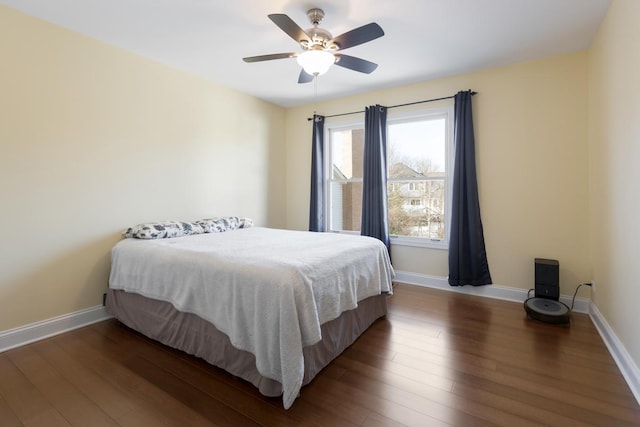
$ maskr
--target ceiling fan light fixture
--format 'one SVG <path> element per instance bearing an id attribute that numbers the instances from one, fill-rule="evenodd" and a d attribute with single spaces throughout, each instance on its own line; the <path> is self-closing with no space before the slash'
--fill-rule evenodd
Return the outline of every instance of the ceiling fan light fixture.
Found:
<path id="1" fill-rule="evenodd" d="M 330 51 L 316 50 L 308 50 L 297 56 L 297 62 L 304 70 L 307 73 L 314 76 L 321 75 L 327 72 L 331 66 L 335 63 L 335 57 Z"/>

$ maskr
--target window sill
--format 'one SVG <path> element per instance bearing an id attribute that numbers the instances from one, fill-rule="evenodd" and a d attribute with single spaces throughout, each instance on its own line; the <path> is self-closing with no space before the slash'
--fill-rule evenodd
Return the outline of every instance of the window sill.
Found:
<path id="1" fill-rule="evenodd" d="M 430 240 L 423 238 L 400 236 L 393 235 L 389 237 L 391 245 L 401 246 L 416 247 L 431 249 L 448 250 L 448 243 L 444 241 Z M 331 230 L 327 232 L 341 234 L 360 235 L 359 231 Z"/>
<path id="2" fill-rule="evenodd" d="M 425 248 L 432 249 L 444 250 L 448 250 L 448 245 L 446 241 L 431 240 L 424 238 L 415 238 L 399 236 L 391 236 L 390 239 L 391 245 L 404 246 Z"/>

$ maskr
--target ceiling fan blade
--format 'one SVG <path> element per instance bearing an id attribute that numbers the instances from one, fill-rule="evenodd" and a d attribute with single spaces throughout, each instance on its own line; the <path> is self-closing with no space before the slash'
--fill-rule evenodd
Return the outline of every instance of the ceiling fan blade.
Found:
<path id="1" fill-rule="evenodd" d="M 303 69 L 301 69 L 301 70 L 298 81 L 299 84 L 306 83 L 313 81 L 314 77 L 313 75 L 309 74 Z"/>
<path id="2" fill-rule="evenodd" d="M 384 35 L 384 32 L 380 26 L 376 23 L 371 23 L 346 32 L 336 37 L 331 41 L 337 44 L 340 50 L 343 50 L 349 48 L 371 41 Z"/>
<path id="3" fill-rule="evenodd" d="M 297 56 L 297 53 L 283 53 L 263 55 L 243 58 L 243 61 L 248 63 L 264 61 L 279 59 L 292 58 Z"/>
<path id="4" fill-rule="evenodd" d="M 294 21 L 285 14 L 271 14 L 267 16 L 281 29 L 286 33 L 293 39 L 298 43 L 304 40 L 310 40 L 309 36 L 305 33 L 303 29 L 298 26 Z"/>
<path id="5" fill-rule="evenodd" d="M 377 68 L 377 64 L 363 59 L 347 55 L 339 54 L 335 54 L 337 60 L 334 65 L 336 65 L 356 71 L 368 74 L 372 72 Z"/>

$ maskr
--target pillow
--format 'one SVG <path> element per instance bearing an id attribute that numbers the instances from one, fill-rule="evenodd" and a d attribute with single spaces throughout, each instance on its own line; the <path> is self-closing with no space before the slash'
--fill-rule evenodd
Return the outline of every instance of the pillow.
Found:
<path id="1" fill-rule="evenodd" d="M 217 233 L 234 230 L 240 228 L 248 228 L 252 226 L 253 222 L 250 218 L 228 217 L 216 217 L 214 218 L 204 219 L 196 221 L 196 224 L 202 227 L 205 233 Z"/>
<path id="2" fill-rule="evenodd" d="M 240 218 L 239 221 L 239 228 L 249 228 L 253 226 L 253 220 L 250 218 Z"/>
<path id="3" fill-rule="evenodd" d="M 163 222 L 142 223 L 128 228 L 123 234 L 125 238 L 151 239 L 170 238 L 196 234 L 200 234 L 204 233 L 203 227 L 196 223 L 180 221 L 165 221 Z"/>

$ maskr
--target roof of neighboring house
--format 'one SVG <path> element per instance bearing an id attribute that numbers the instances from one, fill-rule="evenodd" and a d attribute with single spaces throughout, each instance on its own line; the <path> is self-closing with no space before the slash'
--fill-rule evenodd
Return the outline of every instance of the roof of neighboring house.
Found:
<path id="1" fill-rule="evenodd" d="M 398 179 L 442 178 L 444 178 L 445 174 L 443 171 L 429 171 L 421 173 L 415 170 L 407 165 L 400 162 L 396 163 L 389 167 L 389 178 Z"/>
<path id="2" fill-rule="evenodd" d="M 445 172 L 438 172 L 440 171 L 421 173 L 415 170 L 403 163 L 397 163 L 389 167 L 389 173 L 387 177 L 397 179 L 414 179 L 443 177 Z M 347 179 L 346 175 L 334 164 L 332 169 L 333 173 L 332 177 L 338 179 Z"/>
<path id="3" fill-rule="evenodd" d="M 333 178 L 342 179 L 346 179 L 346 175 L 334 164 L 333 167 Z"/>
<path id="4" fill-rule="evenodd" d="M 424 175 L 416 171 L 403 163 L 396 163 L 389 167 L 389 178 L 422 178 L 424 177 Z"/>

